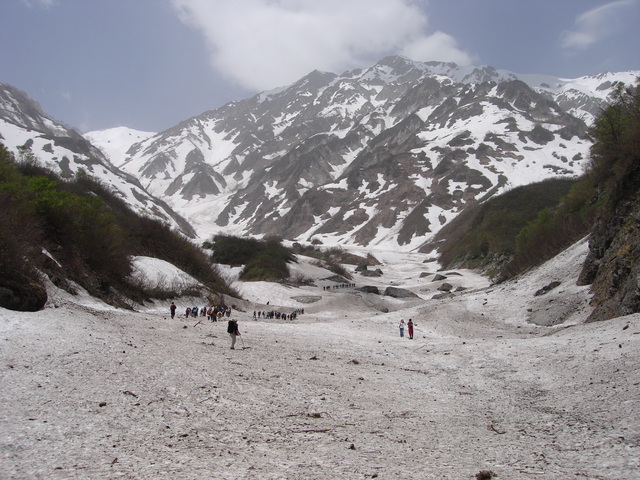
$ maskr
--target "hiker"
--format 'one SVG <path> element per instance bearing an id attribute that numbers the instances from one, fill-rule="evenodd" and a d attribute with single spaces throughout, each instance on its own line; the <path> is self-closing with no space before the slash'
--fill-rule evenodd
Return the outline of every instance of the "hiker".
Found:
<path id="1" fill-rule="evenodd" d="M 177 306 L 173 303 L 175 302 L 171 302 L 170 309 L 171 319 L 174 319 L 176 311 Z"/>
<path id="2" fill-rule="evenodd" d="M 399 326 L 400 337 L 404 337 L 404 333 L 405 323 L 403 319 L 401 319 Z"/>
<path id="3" fill-rule="evenodd" d="M 227 330 L 231 338 L 231 349 L 235 349 L 236 337 L 240 334 L 238 326 L 237 321 L 232 319 L 228 321 L 228 325 Z"/>
<path id="4" fill-rule="evenodd" d="M 187 307 L 185 312 L 185 316 L 188 318 L 190 316 L 191 312 L 191 308 L 189 307 Z"/>
<path id="5" fill-rule="evenodd" d="M 413 339 L 414 331 L 414 325 L 411 318 L 410 320 L 409 318 L 407 325 L 408 329 L 409 339 Z"/>

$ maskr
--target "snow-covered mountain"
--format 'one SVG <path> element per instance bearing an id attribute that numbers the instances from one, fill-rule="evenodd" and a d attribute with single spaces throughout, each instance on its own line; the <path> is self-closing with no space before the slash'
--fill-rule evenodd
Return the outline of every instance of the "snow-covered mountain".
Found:
<path id="1" fill-rule="evenodd" d="M 126 153 L 133 144 L 143 141 L 157 133 L 137 130 L 126 127 L 116 127 L 110 129 L 85 133 L 84 137 L 101 150 L 109 161 L 114 165 L 119 167 L 126 158 Z"/>
<path id="2" fill-rule="evenodd" d="M 109 186 L 137 212 L 155 217 L 171 225 L 177 230 L 190 237 L 195 237 L 192 227 L 163 201 L 150 195 L 135 177 L 119 169 L 105 157 L 102 150 L 96 147 L 76 131 L 46 116 L 37 103 L 32 100 L 23 92 L 9 85 L 0 84 L 0 141 L 20 159 L 25 156 L 32 156 L 40 163 L 58 173 L 64 178 L 73 178 L 80 169 Z M 136 140 L 143 138 L 141 132 Z M 116 130 L 110 133 L 111 138 Z"/>
<path id="3" fill-rule="evenodd" d="M 161 199 L 189 221 L 201 239 L 221 231 L 234 234 L 277 235 L 290 240 L 414 249 L 428 242 L 437 231 L 467 206 L 517 186 L 555 176 L 576 176 L 582 173 L 591 143 L 587 135 L 588 127 L 618 81 L 633 83 L 640 72 L 605 73 L 597 76 L 569 79 L 517 74 L 488 67 L 460 67 L 452 63 L 418 62 L 393 55 L 366 69 L 337 74 L 315 71 L 291 85 L 213 109 L 156 134 L 119 128 L 85 135 L 106 154 L 113 166 L 135 178 L 152 195 Z M 22 145 L 27 137 L 28 121 L 21 120 L 22 129 L 13 145 Z M 36 156 L 45 148 L 46 139 L 38 140 Z"/>
<path id="4" fill-rule="evenodd" d="M 132 145 L 120 167 L 140 179 L 144 186 L 190 220 L 202 236 L 221 230 L 258 235 L 274 234 L 301 241 L 317 239 L 327 243 L 370 245 L 387 244 L 408 249 L 420 246 L 470 203 L 496 195 L 509 188 L 555 176 L 576 176 L 582 173 L 590 145 L 587 129 L 616 81 L 633 82 L 638 72 L 606 74 L 572 80 L 538 76 L 523 76 L 529 85 L 512 73 L 488 68 L 462 68 L 450 63 L 418 62 L 396 56 L 386 58 L 367 69 L 335 74 L 315 71 L 289 86 L 206 112 Z"/>

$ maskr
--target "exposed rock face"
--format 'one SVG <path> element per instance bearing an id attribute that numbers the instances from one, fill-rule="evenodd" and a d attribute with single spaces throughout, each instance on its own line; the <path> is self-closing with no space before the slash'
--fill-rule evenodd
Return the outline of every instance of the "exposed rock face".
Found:
<path id="1" fill-rule="evenodd" d="M 627 183 L 636 187 L 630 189 L 626 199 L 618 203 L 615 213 L 610 219 L 598 221 L 590 237 L 590 251 L 579 280 L 580 285 L 592 284 L 593 297 L 591 302 L 596 306 L 588 321 L 604 320 L 620 316 L 640 312 L 640 246 L 640 198 L 638 194 L 640 175 L 636 175 L 627 178 Z"/>

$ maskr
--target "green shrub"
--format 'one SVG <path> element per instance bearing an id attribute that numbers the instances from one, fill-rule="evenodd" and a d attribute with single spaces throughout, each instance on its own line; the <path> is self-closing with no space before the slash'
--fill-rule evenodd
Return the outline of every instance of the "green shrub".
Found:
<path id="1" fill-rule="evenodd" d="M 478 268 L 488 265 L 497 257 L 513 256 L 517 251 L 516 239 L 523 228 L 537 217 L 542 209 L 555 207 L 577 182 L 572 179 L 551 179 L 540 183 L 519 187 L 487 201 L 468 208 L 436 235 L 434 243 L 438 246 L 441 255 L 440 260 L 445 267 L 456 265 Z"/>
<path id="2" fill-rule="evenodd" d="M 295 262 L 295 257 L 292 250 L 283 246 L 280 239 L 276 237 L 269 237 L 263 240 L 222 235 L 216 235 L 211 242 L 207 242 L 202 246 L 207 246 L 212 249 L 211 260 L 215 263 L 237 266 L 245 265 L 240 275 L 240 279 L 247 281 L 267 280 L 272 281 L 282 280 L 289 277 L 288 263 Z"/>
<path id="3" fill-rule="evenodd" d="M 72 280 L 97 297 L 120 306 L 128 306 L 120 300 L 122 295 L 140 301 L 157 292 L 146 291 L 145 287 L 131 280 L 131 255 L 144 255 L 166 260 L 194 277 L 212 292 L 237 295 L 218 275 L 205 252 L 161 222 L 135 213 L 108 187 L 79 171 L 75 179 L 63 180 L 39 165 L 26 147 L 22 153 L 23 163 L 17 163 L 8 150 L 0 143 L 0 220 L 4 226 L 0 234 L 0 285 L 26 296 L 26 291 L 40 288 L 33 282 L 39 282 L 38 270 L 48 274 L 55 284 L 72 291 L 65 279 Z M 43 247 L 50 255 L 42 254 Z"/>

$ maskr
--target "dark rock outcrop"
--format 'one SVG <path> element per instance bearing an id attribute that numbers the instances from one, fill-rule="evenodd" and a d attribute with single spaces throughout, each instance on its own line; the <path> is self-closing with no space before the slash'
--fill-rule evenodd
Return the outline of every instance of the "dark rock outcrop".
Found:
<path id="1" fill-rule="evenodd" d="M 375 269 L 377 270 L 364 270 L 360 272 L 361 275 L 367 277 L 379 277 L 383 275 L 383 272 L 379 269 Z"/>
<path id="2" fill-rule="evenodd" d="M 390 296 L 394 298 L 420 298 L 419 296 L 412 292 L 408 290 L 400 288 L 394 287 L 386 287 L 384 294 L 386 296 Z"/>
<path id="3" fill-rule="evenodd" d="M 374 286 L 362 286 L 364 287 L 359 287 L 354 290 L 359 291 L 365 293 L 370 293 L 378 295 L 380 294 L 378 287 Z"/>
<path id="4" fill-rule="evenodd" d="M 3 280 L 0 285 L 0 307 L 12 310 L 30 312 L 40 311 L 44 306 L 48 298 L 46 288 L 41 284 L 35 281 L 27 279 L 21 280 Z"/>
<path id="5" fill-rule="evenodd" d="M 609 181 L 611 191 L 607 192 L 608 200 L 593 228 L 589 242 L 589 253 L 582 270 L 578 283 L 583 285 L 591 284 L 593 296 L 591 302 L 595 309 L 586 321 L 597 321 L 640 312 L 640 236 L 640 166 L 637 150 L 631 149 L 625 153 L 630 157 L 626 162 L 619 162 L 624 170 L 617 174 L 616 183 Z"/>
<path id="6" fill-rule="evenodd" d="M 591 303 L 595 308 L 587 321 L 597 321 L 640 312 L 640 264 L 638 260 L 640 256 L 640 199 L 619 203 L 614 215 L 610 219 L 597 222 L 589 241 L 590 251 L 583 267 L 578 284 L 591 284 L 593 295 Z"/>
<path id="7" fill-rule="evenodd" d="M 558 281 L 553 281 L 535 292 L 534 296 L 540 296 L 545 294 L 557 287 L 562 283 Z"/>

